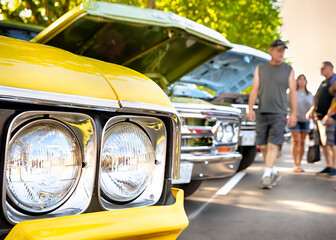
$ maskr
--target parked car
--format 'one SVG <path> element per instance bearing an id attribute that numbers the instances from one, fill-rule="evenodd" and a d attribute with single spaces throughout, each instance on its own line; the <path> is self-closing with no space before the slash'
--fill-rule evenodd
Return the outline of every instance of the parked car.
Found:
<path id="1" fill-rule="evenodd" d="M 31 43 L 7 37 L 0 37 L 0 69 L 2 73 L 0 85 L 0 147 L 1 151 L 2 187 L 0 226 L 1 238 L 18 239 L 175 239 L 189 223 L 183 207 L 183 191 L 171 187 L 171 180 L 179 176 L 179 170 L 181 123 L 176 111 L 161 88 L 180 78 L 197 65 L 228 49 L 232 46 L 222 35 L 215 31 L 172 13 L 101 2 L 90 2 L 71 11 L 38 34 Z M 146 76 L 156 80 L 160 87 Z"/>
<path id="2" fill-rule="evenodd" d="M 197 42 L 206 40 L 215 32 L 201 25 L 197 25 L 193 22 L 170 13 L 166 15 L 159 11 L 153 13 L 148 9 L 143 9 L 142 13 L 145 18 L 151 21 L 161 20 L 163 24 L 171 19 L 185 25 L 185 28 L 189 28 L 194 32 L 188 32 L 189 36 L 179 36 L 179 41 L 175 40 L 178 34 L 185 34 L 167 27 L 168 38 L 162 35 L 153 40 L 153 33 L 158 32 L 157 26 L 147 26 L 131 26 L 123 27 L 119 16 L 122 11 L 122 18 L 127 18 L 132 12 L 119 6 L 118 11 L 109 9 L 108 12 L 102 9 L 103 13 L 115 22 L 107 24 L 83 18 L 65 26 L 61 21 L 55 29 L 50 27 L 31 41 L 54 46 L 82 55 L 109 62 L 123 65 L 139 71 L 154 80 L 165 91 L 174 81 L 178 80 L 197 66 L 221 52 L 229 49 L 232 45 L 228 41 L 222 49 L 215 48 L 211 49 Z M 187 104 L 181 102 L 179 98 L 172 99 L 179 113 L 186 131 L 182 131 L 182 146 L 180 178 L 172 181 L 176 186 L 183 189 L 186 197 L 191 194 L 200 186 L 202 180 L 207 179 L 232 176 L 238 169 L 242 156 L 237 150 L 237 146 L 240 124 L 240 111 L 232 107 L 206 106 L 190 100 Z M 196 110 L 200 114 L 192 119 L 189 115 Z M 203 133 L 192 131 L 197 128 L 203 128 Z M 187 126 L 191 123 L 199 120 L 199 125 Z M 222 35 L 216 32 L 217 39 L 222 39 Z M 199 32 L 198 36 L 191 36 L 195 32 Z M 133 35 L 137 35 L 140 39 L 135 39 Z M 221 138 L 225 130 L 227 135 Z M 158 43 L 153 41 L 162 41 Z"/>
<path id="3" fill-rule="evenodd" d="M 0 35 L 28 41 L 35 37 L 38 33 L 44 29 L 44 27 L 37 26 L 33 25 L 19 23 L 7 21 L 0 21 Z"/>
<path id="4" fill-rule="evenodd" d="M 253 163 L 255 157 L 257 152 L 255 140 L 256 135 L 255 130 L 255 122 L 248 121 L 246 117 L 246 112 L 248 109 L 248 99 L 249 95 L 240 93 L 245 89 L 252 85 L 254 75 L 255 67 L 260 64 L 268 61 L 271 59 L 270 55 L 259 50 L 244 45 L 233 44 L 234 47 L 228 51 L 222 53 L 195 69 L 175 83 L 170 88 L 174 89 L 170 95 L 175 95 L 202 99 L 209 103 L 217 105 L 229 105 L 235 107 L 241 110 L 241 125 L 238 151 L 242 153 L 243 157 L 237 171 L 244 170 Z M 185 89 L 198 89 L 193 91 Z"/>
<path id="5" fill-rule="evenodd" d="M 175 186 L 184 190 L 185 196 L 189 196 L 197 190 L 204 179 L 209 179 L 229 177 L 233 175 L 237 172 L 242 156 L 237 150 L 238 145 L 240 124 L 241 114 L 241 110 L 231 107 L 219 106 L 203 103 L 199 100 L 194 104 L 192 99 L 188 101 L 184 98 L 173 97 L 172 101 L 181 118 L 182 126 L 181 159 L 180 178 L 172 181 Z"/>

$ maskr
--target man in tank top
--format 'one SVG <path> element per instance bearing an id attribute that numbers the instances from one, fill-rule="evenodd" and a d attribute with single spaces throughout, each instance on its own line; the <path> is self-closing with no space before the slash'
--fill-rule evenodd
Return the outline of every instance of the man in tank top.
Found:
<path id="1" fill-rule="evenodd" d="M 296 84 L 292 67 L 283 62 L 285 49 L 287 48 L 286 43 L 279 39 L 270 44 L 269 53 L 272 57 L 269 62 L 260 65 L 256 67 L 253 83 L 249 98 L 249 107 L 248 118 L 252 121 L 256 121 L 256 144 L 260 146 L 265 162 L 265 170 L 261 180 L 261 189 L 271 189 L 280 180 L 280 176 L 275 167 L 275 163 L 279 153 L 279 151 L 284 139 L 283 135 L 287 124 L 291 127 L 295 126 L 297 121 L 297 109 Z M 286 118 L 288 110 L 288 102 L 287 91 L 288 87 L 290 91 L 289 96 L 291 108 L 291 113 L 287 121 Z M 256 114 L 252 107 L 256 102 L 258 98 L 258 109 Z"/>

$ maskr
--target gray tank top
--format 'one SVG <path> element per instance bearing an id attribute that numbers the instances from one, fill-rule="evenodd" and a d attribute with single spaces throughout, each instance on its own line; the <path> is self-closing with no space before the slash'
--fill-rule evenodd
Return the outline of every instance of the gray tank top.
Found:
<path id="1" fill-rule="evenodd" d="M 288 102 L 287 94 L 286 92 L 288 88 L 288 81 L 289 77 L 292 67 L 287 64 L 283 62 L 279 65 L 272 65 L 269 62 L 259 65 L 259 78 L 258 111 L 261 113 L 280 113 L 287 114 Z"/>

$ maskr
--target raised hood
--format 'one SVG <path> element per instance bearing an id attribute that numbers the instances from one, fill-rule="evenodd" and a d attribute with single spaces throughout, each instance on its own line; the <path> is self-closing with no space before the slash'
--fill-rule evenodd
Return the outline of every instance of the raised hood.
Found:
<path id="1" fill-rule="evenodd" d="M 271 58 L 269 54 L 253 48 L 241 45 L 234 44 L 232 49 L 221 54 L 208 61 L 180 79 L 179 83 L 175 89 L 181 89 L 183 85 L 189 84 L 188 88 L 193 85 L 204 88 L 213 93 L 214 97 L 218 96 L 223 93 L 239 93 L 249 87 L 253 82 L 254 72 L 257 65 L 269 61 Z M 187 94 L 188 90 L 182 90 Z M 176 95 L 183 96 L 180 93 Z"/>
<path id="2" fill-rule="evenodd" d="M 170 101 L 160 88 L 147 77 L 133 70 L 120 66 L 88 58 L 78 56 L 63 50 L 52 47 L 39 44 L 35 44 L 6 37 L 0 36 L 0 70 L 1 74 L 0 85 L 0 95 L 4 95 L 15 89 L 24 89 L 31 90 L 37 93 L 43 94 L 54 93 L 48 100 L 52 100 L 52 96 L 59 94 L 64 97 L 71 95 L 79 98 L 77 99 L 89 98 L 98 105 L 102 102 L 106 104 L 122 101 L 138 102 L 171 107 Z M 143 92 L 150 92 L 150 95 L 144 95 Z M 106 105 L 106 107 L 115 107 L 115 105 Z M 16 97 L 25 97 L 19 95 Z"/>
<path id="3" fill-rule="evenodd" d="M 129 67 L 146 75 L 158 83 L 163 89 L 186 74 L 196 67 L 218 54 L 233 47 L 221 34 L 209 28 L 170 12 L 156 10 L 103 2 L 89 2 L 67 13 L 35 37 L 32 41 L 58 47 L 77 54 Z"/>

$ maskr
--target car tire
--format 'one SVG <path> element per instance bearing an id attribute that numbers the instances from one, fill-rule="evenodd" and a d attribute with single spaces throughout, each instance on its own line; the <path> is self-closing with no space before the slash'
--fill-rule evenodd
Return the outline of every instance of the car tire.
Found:
<path id="1" fill-rule="evenodd" d="M 239 146 L 238 150 L 242 155 L 242 159 L 238 168 L 238 172 L 243 170 L 250 166 L 253 163 L 256 156 L 257 150 L 256 146 Z"/>
<path id="2" fill-rule="evenodd" d="M 187 197 L 191 195 L 198 189 L 202 182 L 202 180 L 191 180 L 193 181 L 189 181 L 191 182 L 187 184 L 174 184 L 173 186 L 177 188 L 182 189 L 184 192 L 184 197 Z"/>

